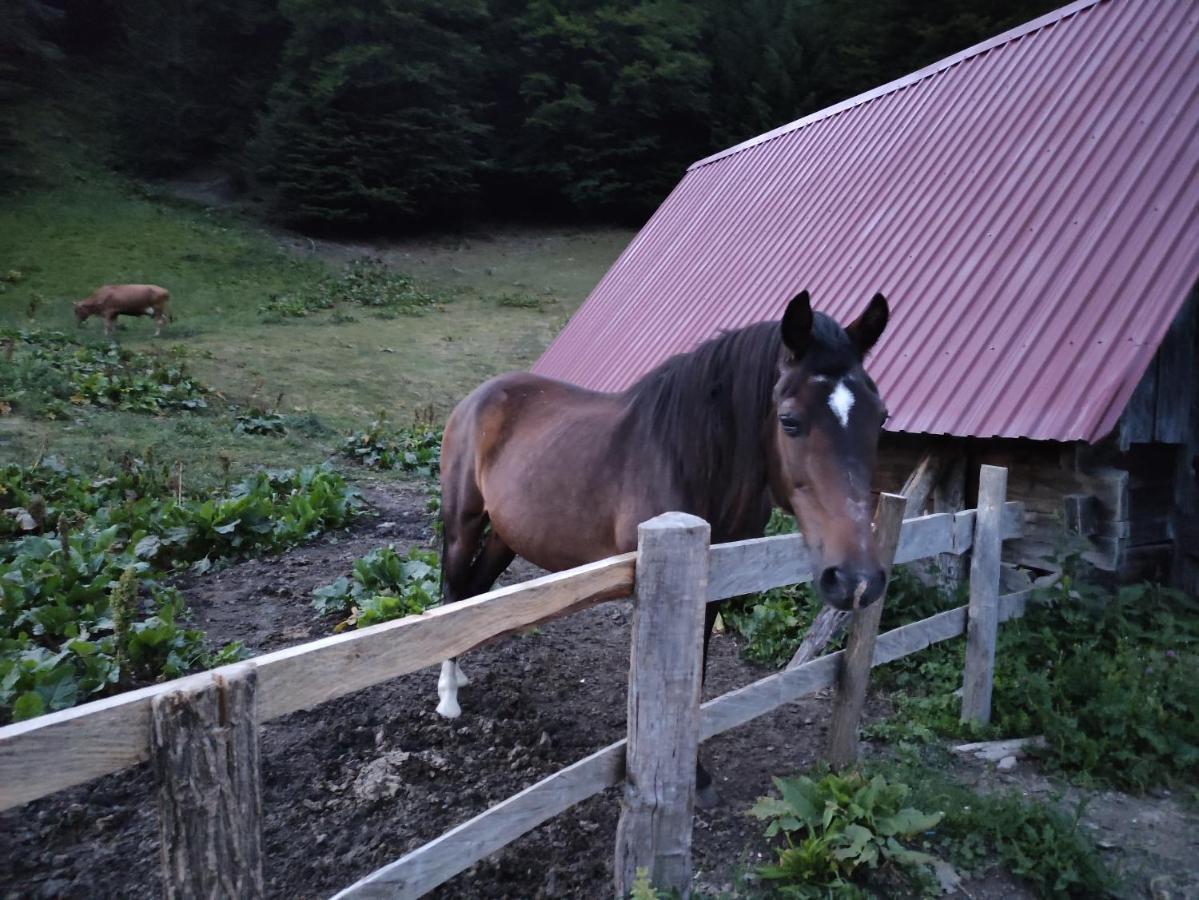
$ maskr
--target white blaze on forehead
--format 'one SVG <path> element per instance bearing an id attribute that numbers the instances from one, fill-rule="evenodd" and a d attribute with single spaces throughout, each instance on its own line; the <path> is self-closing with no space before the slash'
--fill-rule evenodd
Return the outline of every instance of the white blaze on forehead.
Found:
<path id="1" fill-rule="evenodd" d="M 855 401 L 853 393 L 843 380 L 839 382 L 829 396 L 828 403 L 833 412 L 837 417 L 842 427 L 848 427 L 849 416 Z"/>

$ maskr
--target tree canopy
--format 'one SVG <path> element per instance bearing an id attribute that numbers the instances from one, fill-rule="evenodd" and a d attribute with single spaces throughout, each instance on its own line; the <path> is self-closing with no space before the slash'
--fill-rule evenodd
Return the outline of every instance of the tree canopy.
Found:
<path id="1" fill-rule="evenodd" d="M 1052 8 L 1045 0 L 391 0 L 59 0 L 53 4 L 21 0 L 1 39 L 39 63 L 62 50 L 70 63 L 81 58 L 106 91 L 118 162 L 140 174 L 161 175 L 220 164 L 268 198 L 278 219 L 306 227 L 383 229 L 458 223 L 471 216 L 641 219 L 661 201 L 691 161 L 905 73 Z M 18 96 L 29 78 L 18 69 L 0 66 L 0 98 Z"/>

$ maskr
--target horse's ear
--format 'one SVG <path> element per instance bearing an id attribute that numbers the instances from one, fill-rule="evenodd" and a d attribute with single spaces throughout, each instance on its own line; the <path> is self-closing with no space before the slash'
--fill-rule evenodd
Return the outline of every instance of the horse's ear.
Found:
<path id="1" fill-rule="evenodd" d="M 811 341 L 813 318 L 810 303 L 809 293 L 805 290 L 793 298 L 788 305 L 781 322 L 781 333 L 783 342 L 796 358 L 803 356 Z"/>
<path id="2" fill-rule="evenodd" d="M 889 306 L 882 293 L 876 293 L 863 314 L 845 329 L 860 357 L 864 358 L 880 337 L 885 329 L 889 319 Z"/>

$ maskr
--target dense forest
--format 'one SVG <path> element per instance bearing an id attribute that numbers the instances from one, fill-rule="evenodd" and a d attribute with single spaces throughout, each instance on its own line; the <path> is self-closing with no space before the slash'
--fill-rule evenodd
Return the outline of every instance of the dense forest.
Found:
<path id="1" fill-rule="evenodd" d="M 54 93 L 82 83 L 96 96 L 110 145 L 99 149 L 109 163 L 139 176 L 164 177 L 204 166 L 225 168 L 242 188 L 264 198 L 274 218 L 298 227 L 387 229 L 455 225 L 478 217 L 637 220 L 652 211 L 693 160 L 929 63 L 1058 5 L 1042 0 L 357 0 L 4 0 L 0 21 L 0 178 L 10 190 L 23 184 L 18 119 L 32 104 L 54 102 Z"/>

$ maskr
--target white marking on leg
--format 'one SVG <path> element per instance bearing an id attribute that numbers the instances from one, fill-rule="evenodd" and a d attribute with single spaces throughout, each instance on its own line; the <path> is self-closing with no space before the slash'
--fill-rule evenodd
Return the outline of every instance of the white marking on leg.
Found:
<path id="1" fill-rule="evenodd" d="M 840 381 L 829 396 L 828 401 L 830 407 L 843 427 L 848 427 L 849 416 L 855 401 L 853 393 L 844 381 Z"/>
<path id="2" fill-rule="evenodd" d="M 454 660 L 447 660 L 443 662 L 437 688 L 440 701 L 436 709 L 437 714 L 452 719 L 461 716 L 461 709 L 457 700 L 457 694 L 458 686 L 456 674 L 456 664 Z"/>
<path id="3" fill-rule="evenodd" d="M 455 659 L 455 672 L 456 686 L 460 688 L 470 684 L 470 680 L 464 672 L 460 664 Z"/>

